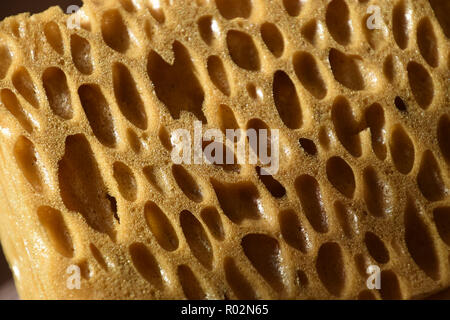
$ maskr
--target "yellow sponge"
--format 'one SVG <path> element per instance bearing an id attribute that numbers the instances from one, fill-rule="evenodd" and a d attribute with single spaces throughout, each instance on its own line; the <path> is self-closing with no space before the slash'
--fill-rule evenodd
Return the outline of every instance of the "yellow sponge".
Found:
<path id="1" fill-rule="evenodd" d="M 0 25 L 0 235 L 21 298 L 32 299 L 407 299 L 427 297 L 450 286 L 450 2 L 436 0 L 85 0 L 82 9 L 68 16 L 56 7 L 32 16 L 25 14 L 5 19 Z M 262 163 L 174 163 L 173 156 L 176 145 L 175 132 L 194 134 L 198 127 L 225 135 L 227 129 L 267 129 L 271 139 L 277 133 L 279 157 L 278 170 L 269 173 Z M 200 143 L 200 153 L 209 147 L 211 140 Z M 237 142 L 225 146 L 234 150 Z"/>

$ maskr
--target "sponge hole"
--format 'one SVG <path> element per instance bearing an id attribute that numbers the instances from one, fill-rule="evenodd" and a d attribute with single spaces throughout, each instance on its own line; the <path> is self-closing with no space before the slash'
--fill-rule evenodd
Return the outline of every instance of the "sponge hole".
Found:
<path id="1" fill-rule="evenodd" d="M 366 232 L 364 240 L 367 248 L 370 254 L 375 260 L 376 262 L 384 264 L 388 262 L 389 262 L 390 257 L 389 256 L 389 252 L 383 242 L 378 236 L 371 232 Z"/>
<path id="2" fill-rule="evenodd" d="M 231 288 L 237 299 L 244 300 L 255 300 L 258 298 L 256 293 L 251 284 L 245 277 L 241 272 L 237 266 L 232 258 L 225 258 L 224 265 L 225 277 L 228 284 Z"/>
<path id="3" fill-rule="evenodd" d="M 16 89 L 25 99 L 29 103 L 35 108 L 39 108 L 38 91 L 29 74 L 25 67 L 19 67 L 12 76 L 12 80 L 13 84 Z"/>
<path id="4" fill-rule="evenodd" d="M 346 280 L 345 264 L 341 248 L 338 243 L 333 242 L 329 242 L 322 245 L 318 251 L 316 263 L 316 269 L 320 280 L 327 290 L 333 295 L 338 297 L 341 296 L 345 288 Z"/>
<path id="5" fill-rule="evenodd" d="M 89 42 L 85 39 L 75 34 L 71 35 L 71 51 L 72 59 L 76 68 L 82 73 L 88 75 L 92 73 L 94 68 L 93 65 L 93 61 L 91 55 L 91 47 Z"/>
<path id="6" fill-rule="evenodd" d="M 58 162 L 58 178 L 61 197 L 63 202 L 68 209 L 80 213 L 91 228 L 97 231 L 108 234 L 114 241 L 115 237 L 115 225 L 114 221 L 115 209 L 109 199 L 105 185 L 96 160 L 88 141 L 83 134 L 66 137 L 64 157 Z"/>
<path id="7" fill-rule="evenodd" d="M 145 206 L 144 213 L 145 219 L 150 230 L 156 239 L 159 245 L 164 249 L 168 251 L 175 251 L 179 245 L 179 241 L 176 233 L 172 225 L 169 220 L 160 208 L 153 202 L 147 202 Z"/>
<path id="8" fill-rule="evenodd" d="M 280 230 L 283 237 L 287 244 L 303 253 L 307 253 L 308 250 L 311 249 L 311 245 L 308 233 L 300 223 L 297 214 L 292 210 L 286 210 L 279 213 L 279 220 Z"/>
<path id="9" fill-rule="evenodd" d="M 419 189 L 426 199 L 430 201 L 437 201 L 441 200 L 445 197 L 447 190 L 443 179 L 441 174 L 441 170 L 433 154 L 430 150 L 426 150 L 423 155 L 417 179 Z"/>
<path id="10" fill-rule="evenodd" d="M 103 38 L 106 44 L 111 48 L 116 51 L 123 53 L 129 48 L 130 43 L 130 39 L 127 27 L 124 22 L 122 17 L 118 10 L 113 9 L 105 12 L 102 17 L 101 23 L 101 27 Z"/>
<path id="11" fill-rule="evenodd" d="M 202 225 L 193 214 L 186 210 L 180 213 L 180 224 L 187 242 L 192 253 L 204 267 L 208 269 L 212 269 L 213 257 L 213 249 L 210 242 L 208 237 Z"/>
<path id="12" fill-rule="evenodd" d="M 222 132 L 226 134 L 226 130 L 228 129 L 233 130 L 239 129 L 239 126 L 235 117 L 234 113 L 231 109 L 231 108 L 226 105 L 223 104 L 219 106 L 218 114 L 219 116 L 219 125 Z"/>
<path id="13" fill-rule="evenodd" d="M 354 213 L 351 209 L 346 207 L 341 201 L 336 201 L 334 204 L 334 210 L 335 214 L 344 234 L 348 238 L 352 238 L 354 234 L 356 234 L 359 232 L 357 223 L 358 219 Z"/>
<path id="14" fill-rule="evenodd" d="M 17 98 L 15 94 L 11 90 L 7 89 L 2 89 L 0 95 L 1 101 L 6 108 L 17 120 L 23 128 L 25 130 L 29 133 L 32 133 L 33 129 L 30 121 L 28 117 L 28 113 L 25 112 Z"/>
<path id="15" fill-rule="evenodd" d="M 301 147 L 304 151 L 306 153 L 309 155 L 314 156 L 316 156 L 318 152 L 317 149 L 316 145 L 312 140 L 304 138 L 300 138 L 299 141 L 299 143 Z"/>
<path id="16" fill-rule="evenodd" d="M 118 185 L 121 195 L 127 200 L 132 202 L 136 200 L 137 196 L 138 189 L 136 180 L 132 171 L 128 166 L 121 162 L 115 162 L 113 166 L 113 175 Z"/>
<path id="17" fill-rule="evenodd" d="M 387 156 L 387 152 L 385 132 L 385 120 L 384 111 L 380 104 L 374 103 L 366 109 L 365 114 L 366 125 L 370 128 L 372 144 L 372 148 L 375 154 L 380 160 L 384 160 Z"/>
<path id="18" fill-rule="evenodd" d="M 172 172 L 176 182 L 179 187 L 188 198 L 193 201 L 198 203 L 202 202 L 203 198 L 202 190 L 198 184 L 195 179 L 185 168 L 180 165 L 172 165 Z"/>
<path id="19" fill-rule="evenodd" d="M 332 36 L 335 41 L 344 46 L 350 43 L 351 39 L 351 33 L 352 29 L 351 25 L 350 12 L 348 6 L 344 0 L 333 0 L 328 4 L 326 12 L 326 22 L 328 30 Z"/>
<path id="20" fill-rule="evenodd" d="M 272 23 L 267 22 L 262 25 L 260 30 L 262 38 L 264 42 L 269 50 L 274 56 L 278 58 L 282 56 L 284 49 L 284 40 L 282 34 L 276 25 Z"/>
<path id="21" fill-rule="evenodd" d="M 293 129 L 297 129 L 301 127 L 302 123 L 302 112 L 300 104 L 295 85 L 287 74 L 283 71 L 278 70 L 274 75 L 273 82 L 273 96 L 276 107 L 279 115 L 283 122 L 288 128 Z"/>
<path id="22" fill-rule="evenodd" d="M 14 156 L 18 166 L 27 180 L 31 185 L 35 191 L 41 193 L 43 190 L 42 175 L 41 171 L 42 169 L 38 160 L 38 155 L 36 151 L 33 143 L 24 136 L 20 136 L 16 142 L 13 149 Z"/>
<path id="23" fill-rule="evenodd" d="M 197 73 L 188 50 L 180 42 L 176 41 L 173 44 L 175 60 L 173 65 L 168 64 L 159 54 L 154 51 L 151 52 L 148 59 L 147 71 L 150 79 L 153 83 L 155 92 L 160 101 L 165 104 L 173 119 L 179 119 L 183 110 L 193 113 L 201 122 L 206 123 L 206 119 L 202 110 L 204 98 L 204 91 L 196 75 Z"/>
<path id="24" fill-rule="evenodd" d="M 401 173 L 407 175 L 412 169 L 414 164 L 415 158 L 415 151 L 413 143 L 409 136 L 406 132 L 401 125 L 397 125 L 393 129 L 390 142 L 390 150 L 392 159 L 397 170 Z"/>
<path id="25" fill-rule="evenodd" d="M 129 248 L 129 250 L 132 262 L 135 268 L 142 277 L 152 285 L 159 289 L 163 288 L 163 281 L 161 273 L 161 269 L 157 261 L 144 244 L 140 243 L 133 243 Z"/>
<path id="26" fill-rule="evenodd" d="M 212 179 L 211 181 L 220 205 L 225 215 L 234 223 L 239 224 L 245 219 L 258 220 L 261 216 L 261 214 L 258 203 L 260 200 L 258 191 L 254 184 L 249 182 L 242 182 L 233 184 L 231 183 L 221 183 Z"/>
<path id="27" fill-rule="evenodd" d="M 404 50 L 408 46 L 409 36 L 409 31 L 411 23 L 410 19 L 408 16 L 408 10 L 406 7 L 404 0 L 400 0 L 395 6 L 393 10 L 392 23 L 392 27 L 394 38 L 396 42 L 400 49 Z"/>
<path id="28" fill-rule="evenodd" d="M 61 32 L 58 26 L 55 22 L 51 21 L 51 22 L 46 23 L 44 27 L 44 33 L 47 40 L 47 41 L 50 45 L 57 53 L 61 55 L 64 54 L 64 46 L 62 37 Z"/>
<path id="29" fill-rule="evenodd" d="M 349 89 L 357 91 L 365 89 L 365 84 L 363 76 L 360 69 L 359 62 L 354 57 L 348 56 L 336 49 L 332 48 L 329 53 L 329 60 L 332 71 L 335 79 L 340 83 Z"/>
<path id="30" fill-rule="evenodd" d="M 209 207 L 202 210 L 200 215 L 201 215 L 202 220 L 208 228 L 210 232 L 213 236 L 216 239 L 221 241 L 225 239 L 225 233 L 220 215 L 215 207 Z"/>
<path id="31" fill-rule="evenodd" d="M 450 38 L 450 5 L 448 2 L 439 0 L 429 0 L 429 2 L 440 25 L 443 31 L 447 38 Z"/>
<path id="32" fill-rule="evenodd" d="M 50 107 L 55 114 L 60 117 L 66 120 L 71 119 L 73 116 L 72 102 L 71 95 L 67 82 L 66 74 L 60 69 L 56 67 L 52 67 L 45 70 L 42 77 L 43 84 Z"/>
<path id="33" fill-rule="evenodd" d="M 148 2 L 147 0 L 148 5 L 147 7 L 151 15 L 157 22 L 161 24 L 165 22 L 166 18 L 163 10 L 161 6 L 160 0 L 149 0 Z"/>
<path id="34" fill-rule="evenodd" d="M 180 265 L 177 270 L 177 274 L 182 288 L 185 295 L 188 300 L 203 300 L 207 298 L 207 297 L 195 275 L 189 267 L 185 265 Z"/>
<path id="35" fill-rule="evenodd" d="M 261 170 L 265 170 L 258 167 L 257 166 L 256 171 L 258 176 L 261 181 L 272 195 L 273 197 L 277 198 L 281 198 L 285 196 L 286 194 L 286 190 L 281 183 L 280 183 L 272 176 L 267 174 L 262 174 Z"/>
<path id="36" fill-rule="evenodd" d="M 207 67 L 210 78 L 213 83 L 221 92 L 227 96 L 229 96 L 231 92 L 230 87 L 225 69 L 221 59 L 217 56 L 210 56 L 207 61 Z"/>
<path id="37" fill-rule="evenodd" d="M 136 83 L 127 67 L 120 63 L 115 63 L 112 70 L 113 78 L 114 92 L 116 100 L 123 115 L 133 124 L 137 127 L 143 130 L 147 130 L 147 116 L 143 102 L 137 88 Z"/>
<path id="38" fill-rule="evenodd" d="M 322 77 L 318 67 L 315 59 L 310 53 L 306 52 L 297 52 L 293 58 L 293 63 L 295 72 L 298 78 L 302 84 L 312 95 L 318 99 L 322 99 L 326 96 L 327 92 L 327 88 L 325 83 Z"/>
<path id="39" fill-rule="evenodd" d="M 362 154 L 361 140 L 360 140 L 358 124 L 354 116 L 353 111 L 348 101 L 345 97 L 341 96 L 336 98 L 332 107 L 331 114 L 332 119 L 335 129 L 338 138 L 341 143 L 350 154 L 355 157 L 360 157 Z"/>
<path id="40" fill-rule="evenodd" d="M 434 86 L 433 81 L 428 71 L 420 64 L 413 61 L 408 64 L 407 70 L 408 72 L 408 77 L 411 90 L 417 102 L 422 109 L 427 109 L 433 100 L 434 94 Z"/>
<path id="41" fill-rule="evenodd" d="M 245 19 L 249 18 L 252 11 L 252 0 L 217 0 L 215 1 L 220 14 L 225 18 L 230 20 L 241 17 Z"/>
<path id="42" fill-rule="evenodd" d="M 301 0 L 283 0 L 283 4 L 286 11 L 290 16 L 295 17 L 299 15 L 300 13 L 302 3 Z"/>
<path id="43" fill-rule="evenodd" d="M 219 32 L 217 22 L 212 16 L 204 16 L 199 19 L 197 23 L 200 35 L 203 40 L 207 45 L 211 45 L 213 41 L 215 38 L 215 33 Z"/>
<path id="44" fill-rule="evenodd" d="M 322 196 L 319 185 L 317 181 L 314 177 L 307 175 L 303 175 L 296 179 L 295 184 L 296 191 L 301 203 L 303 211 L 311 225 L 317 232 L 322 233 L 328 233 L 328 219 L 325 210 L 323 206 L 324 202 L 323 201 Z"/>
<path id="45" fill-rule="evenodd" d="M 281 261 L 281 251 L 279 247 L 278 241 L 271 237 L 263 234 L 248 234 L 241 240 L 241 245 L 245 254 L 253 266 L 259 273 L 269 284 L 275 291 L 282 291 L 284 286 L 283 281 L 283 275 Z"/>
<path id="46" fill-rule="evenodd" d="M 0 44 L 0 79 L 4 79 L 7 74 L 12 62 L 12 55 L 8 47 L 7 46 L 2 44 L 1 46 Z"/>
<path id="47" fill-rule="evenodd" d="M 74 250 L 71 236 L 62 215 L 60 211 L 47 206 L 42 206 L 37 209 L 37 213 L 39 221 L 44 228 L 47 235 L 50 241 L 57 252 L 64 256 L 68 258 L 72 258 L 74 254 Z"/>
<path id="48" fill-rule="evenodd" d="M 449 246 L 450 246 L 450 207 L 441 207 L 434 209 L 433 213 L 434 221 L 435 224 L 439 234 L 442 240 Z"/>
<path id="49" fill-rule="evenodd" d="M 226 39 L 229 53 L 234 63 L 241 68 L 251 71 L 258 71 L 260 68 L 260 60 L 258 51 L 251 36 L 241 31 L 233 30 L 228 31 Z"/>
<path id="50" fill-rule="evenodd" d="M 399 281 L 397 276 L 393 271 L 389 270 L 385 270 L 381 272 L 381 284 L 380 294 L 382 299 L 385 300 L 399 300 L 403 299 L 403 295 L 401 289 Z"/>
<path id="51" fill-rule="evenodd" d="M 441 117 L 438 124 L 437 135 L 438 141 L 440 148 L 442 154 L 448 163 L 450 163 L 450 117 L 445 114 L 441 116 Z"/>
<path id="52" fill-rule="evenodd" d="M 79 97 L 84 111 L 87 117 L 94 134 L 100 142 L 106 146 L 113 148 L 116 144 L 116 135 L 113 118 L 111 112 L 110 105 L 106 100 L 98 85 L 86 84 L 81 86 L 78 90 Z"/>
<path id="53" fill-rule="evenodd" d="M 420 269 L 421 269 L 431 278 L 436 281 L 440 279 L 439 261 L 432 235 L 426 224 L 422 219 L 423 214 L 420 214 L 412 199 L 409 199 L 407 205 L 404 216 L 405 232 L 405 239 L 408 250 L 412 258 Z"/>
<path id="54" fill-rule="evenodd" d="M 433 67 L 437 67 L 439 63 L 439 56 L 437 40 L 433 27 L 429 18 L 425 16 L 419 23 L 417 29 L 417 43 L 421 54 L 428 64 Z"/>
<path id="55" fill-rule="evenodd" d="M 352 168 L 348 165 L 346 161 L 339 157 L 331 157 L 327 162 L 326 166 L 327 178 L 335 188 L 345 196 L 349 198 L 353 198 L 354 192 L 356 187 L 355 178 Z"/>
<path id="56" fill-rule="evenodd" d="M 391 192 L 389 186 L 383 181 L 379 177 L 375 169 L 371 167 L 369 167 L 364 170 L 363 175 L 364 191 L 364 199 L 366 203 L 368 210 L 373 216 L 378 217 L 383 217 L 390 213 L 392 209 L 391 196 Z"/>

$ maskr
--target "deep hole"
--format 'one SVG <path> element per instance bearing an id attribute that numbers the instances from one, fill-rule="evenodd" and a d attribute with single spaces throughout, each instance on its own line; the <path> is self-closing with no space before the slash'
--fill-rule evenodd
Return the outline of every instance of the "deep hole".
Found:
<path id="1" fill-rule="evenodd" d="M 164 213 L 159 207 L 156 203 L 150 201 L 146 203 L 144 210 L 144 214 L 147 225 L 159 244 L 162 248 L 168 251 L 174 251 L 178 248 L 179 244 L 178 237 L 170 221 Z"/>
<path id="2" fill-rule="evenodd" d="M 245 219 L 256 220 L 260 219 L 261 213 L 258 205 L 259 199 L 259 193 L 255 185 L 251 182 L 227 183 L 222 183 L 215 180 L 210 180 L 216 193 L 220 206 L 227 217 L 233 222 L 239 224 Z"/>
<path id="3" fill-rule="evenodd" d="M 396 5 L 393 10 L 392 27 L 394 38 L 398 46 L 403 50 L 408 46 L 409 37 L 408 33 L 409 33 L 410 22 L 407 16 L 407 9 L 404 0 L 400 0 Z"/>
<path id="4" fill-rule="evenodd" d="M 423 214 L 419 212 L 414 201 L 410 198 L 407 203 L 404 217 L 405 229 L 405 239 L 408 250 L 412 258 L 419 268 L 423 270 L 430 278 L 436 281 L 440 280 L 440 268 L 439 259 L 433 237 L 427 225 L 422 218 Z"/>
<path id="5" fill-rule="evenodd" d="M 207 67 L 210 78 L 213 83 L 221 92 L 227 96 L 231 95 L 230 94 L 230 86 L 228 80 L 227 74 L 221 59 L 217 56 L 209 56 L 207 63 Z"/>
<path id="6" fill-rule="evenodd" d="M 245 300 L 257 300 L 257 295 L 255 291 L 252 286 L 251 282 L 249 282 L 241 272 L 232 258 L 227 257 L 224 261 L 224 267 L 226 280 L 228 284 L 231 288 L 238 299 Z"/>
<path id="7" fill-rule="evenodd" d="M 348 100 L 344 96 L 340 96 L 336 98 L 332 107 L 331 114 L 336 133 L 338 138 L 341 143 L 350 154 L 355 157 L 361 157 L 362 151 L 361 142 L 359 132 L 359 126 L 357 121 L 355 118 L 352 107 L 350 105 Z"/>
<path id="8" fill-rule="evenodd" d="M 436 0 L 429 0 L 429 2 L 440 25 L 443 31 L 447 38 L 450 38 L 450 4 L 448 1 Z"/>
<path id="9" fill-rule="evenodd" d="M 288 75 L 283 71 L 279 70 L 274 74 L 273 83 L 273 96 L 276 107 L 279 115 L 283 122 L 288 128 L 293 129 L 298 129 L 302 124 L 302 112 L 299 99 L 297 93 L 296 87 Z"/>
<path id="10" fill-rule="evenodd" d="M 307 175 L 303 175 L 296 179 L 295 183 L 295 187 L 302 206 L 303 211 L 311 225 L 317 232 L 322 233 L 328 233 L 328 219 L 325 210 L 323 206 L 323 201 L 321 193 L 319 184 L 315 178 L 311 176 Z"/>
<path id="11" fill-rule="evenodd" d="M 414 145 L 411 139 L 408 134 L 403 128 L 402 126 L 398 124 L 394 128 L 392 132 L 390 144 L 390 149 L 393 162 L 398 171 L 403 174 L 408 174 L 412 169 L 414 164 L 415 158 L 415 150 Z"/>
<path id="12" fill-rule="evenodd" d="M 265 22 L 261 27 L 261 35 L 263 40 L 267 47 L 272 53 L 277 58 L 282 56 L 284 49 L 284 40 L 282 34 L 276 25 L 268 22 Z"/>
<path id="13" fill-rule="evenodd" d="M 317 155 L 317 148 L 315 144 L 312 140 L 304 138 L 300 138 L 299 141 L 299 143 L 302 149 L 308 154 L 313 156 Z"/>
<path id="14" fill-rule="evenodd" d="M 326 12 L 326 22 L 328 30 L 332 36 L 334 40 L 340 44 L 345 46 L 350 42 L 351 38 L 351 33 L 352 29 L 349 8 L 344 0 L 333 0 L 328 4 Z"/>
<path id="15" fill-rule="evenodd" d="M 327 178 L 336 189 L 348 198 L 352 198 L 356 187 L 355 178 L 352 168 L 348 164 L 345 160 L 341 158 L 336 156 L 329 159 L 326 165 Z"/>
<path id="16" fill-rule="evenodd" d="M 434 85 L 433 80 L 426 68 L 420 64 L 413 61 L 411 61 L 407 67 L 409 83 L 413 94 L 416 101 L 422 109 L 427 109 L 433 101 L 434 95 Z"/>
<path id="17" fill-rule="evenodd" d="M 248 234 L 242 239 L 241 244 L 245 254 L 253 266 L 259 273 L 272 287 L 275 291 L 280 291 L 284 288 L 283 279 L 283 275 L 281 263 L 281 251 L 277 240 L 269 236 L 262 234 Z"/>
<path id="18" fill-rule="evenodd" d="M 83 74 L 91 74 L 93 71 L 93 63 L 91 55 L 91 47 L 89 42 L 85 39 L 74 33 L 71 37 L 71 51 L 72 59 L 76 68 Z"/>
<path id="19" fill-rule="evenodd" d="M 61 32 L 58 26 L 54 21 L 49 21 L 44 27 L 44 33 L 46 37 L 48 42 L 55 51 L 59 54 L 63 54 L 64 52 L 64 46 L 62 37 Z"/>
<path id="20" fill-rule="evenodd" d="M 438 201 L 444 199 L 447 192 L 447 189 L 441 174 L 441 170 L 437 161 L 433 154 L 430 150 L 424 152 L 420 166 L 419 172 L 417 176 L 417 181 L 419 189 L 426 199 L 430 201 Z"/>
<path id="21" fill-rule="evenodd" d="M 243 18 L 249 18 L 252 11 L 252 0 L 215 0 L 216 4 L 219 11 L 221 15 L 227 19 L 232 19 L 240 17 Z"/>
<path id="22" fill-rule="evenodd" d="M 365 243 L 368 250 L 370 254 L 375 260 L 376 261 L 383 264 L 388 262 L 390 258 L 389 256 L 389 252 L 383 242 L 378 236 L 373 233 L 369 232 L 368 231 L 365 235 Z"/>
<path id="23" fill-rule="evenodd" d="M 28 117 L 21 105 L 15 94 L 9 89 L 2 89 L 0 95 L 1 101 L 6 108 L 17 120 L 21 125 L 27 132 L 32 133 L 33 129 L 31 122 Z"/>
<path id="24" fill-rule="evenodd" d="M 116 198 L 108 194 L 106 196 L 107 199 L 110 203 L 112 212 L 113 212 L 114 217 L 119 224 L 120 224 L 120 217 L 118 215 L 117 206 L 117 202 Z"/>
<path id="25" fill-rule="evenodd" d="M 329 60 L 332 71 L 335 79 L 340 83 L 349 89 L 357 91 L 365 89 L 365 82 L 361 70 L 358 59 L 341 52 L 339 50 L 332 48 L 329 53 Z"/>
<path id="26" fill-rule="evenodd" d="M 227 34 L 226 39 L 227 44 L 229 53 L 234 63 L 241 68 L 251 71 L 258 71 L 261 66 L 259 54 L 258 49 L 257 49 L 251 36 L 241 31 L 234 30 L 230 30 Z"/>
<path id="27" fill-rule="evenodd" d="M 402 112 L 407 112 L 407 106 L 403 99 L 398 96 L 397 95 L 394 102 L 397 109 Z"/>
<path id="28" fill-rule="evenodd" d="M 192 300 L 201 300 L 206 299 L 206 295 L 197 279 L 195 275 L 189 267 L 185 265 L 180 265 L 177 270 L 178 277 L 182 287 L 184 293 L 187 299 Z"/>
<path id="29" fill-rule="evenodd" d="M 337 243 L 333 242 L 329 242 L 322 245 L 319 250 L 316 261 L 316 268 L 319 278 L 327 290 L 332 294 L 339 297 L 345 289 L 346 279 L 345 265 L 341 247 Z"/>
<path id="30" fill-rule="evenodd" d="M 272 195 L 273 197 L 277 198 L 281 198 L 286 194 L 286 190 L 281 183 L 278 182 L 273 176 L 261 173 L 261 170 L 265 170 L 259 167 L 255 167 L 259 178 L 263 183 L 267 189 Z"/>
<path id="31" fill-rule="evenodd" d="M 179 187 L 188 198 L 193 201 L 198 203 L 202 202 L 203 198 L 202 189 L 198 184 L 193 176 L 183 167 L 179 165 L 173 165 L 172 170 L 173 175 Z"/>
<path id="32" fill-rule="evenodd" d="M 306 231 L 300 222 L 298 216 L 295 211 L 291 210 L 286 210 L 279 213 L 279 220 L 280 230 L 283 237 L 287 244 L 296 249 L 304 253 L 307 253 L 311 246 L 310 240 L 308 235 Z"/>
<path id="33" fill-rule="evenodd" d="M 310 53 L 306 52 L 297 52 L 293 58 L 293 63 L 295 72 L 298 78 L 302 84 L 312 95 L 318 99 L 322 99 L 326 96 L 327 92 L 327 88 L 325 82 L 322 77 L 318 66 L 314 57 Z"/>
<path id="34" fill-rule="evenodd" d="M 154 85 L 155 92 L 160 101 L 164 103 L 173 119 L 179 119 L 182 111 L 192 112 L 201 122 L 206 123 L 206 118 L 202 110 L 204 98 L 204 91 L 197 77 L 197 72 L 187 48 L 176 40 L 173 44 L 173 49 L 175 60 L 172 65 L 166 62 L 157 52 L 153 51 L 149 54 L 147 70 L 149 76 Z"/>
<path id="35" fill-rule="evenodd" d="M 144 244 L 140 243 L 133 243 L 129 248 L 130 255 L 134 266 L 141 276 L 151 284 L 159 289 L 163 288 L 163 280 L 161 274 L 161 269 L 156 259 Z"/>
<path id="36" fill-rule="evenodd" d="M 213 249 L 209 239 L 202 225 L 194 215 L 188 211 L 184 210 L 180 215 L 180 224 L 187 242 L 192 253 L 204 267 L 208 269 L 212 269 L 213 257 Z"/>

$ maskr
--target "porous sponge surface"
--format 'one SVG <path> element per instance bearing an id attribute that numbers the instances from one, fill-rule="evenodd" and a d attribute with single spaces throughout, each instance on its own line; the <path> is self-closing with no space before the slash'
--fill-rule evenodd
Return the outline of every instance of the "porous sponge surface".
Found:
<path id="1" fill-rule="evenodd" d="M 22 298 L 43 299 L 405 299 L 428 296 L 450 286 L 450 200 L 449 196 L 450 138 L 449 88 L 450 76 L 450 3 L 437 0 L 329 0 L 171 0 L 85 0 L 82 9 L 70 17 L 56 7 L 32 16 L 25 14 L 5 19 L 0 25 L 0 193 L 0 237 Z M 280 169 L 274 176 L 263 176 L 258 165 L 175 165 L 171 159 L 171 131 L 182 128 L 192 131 L 197 120 L 206 128 L 280 130 Z M 380 266 L 381 290 L 369 290 L 366 283 L 368 265 Z M 378 8 L 382 22 L 376 30 L 367 28 L 369 6 Z M 73 291 L 67 283 L 73 264 L 81 270 L 80 288 Z M 80 28 L 68 28 L 68 22 L 79 23 Z"/>

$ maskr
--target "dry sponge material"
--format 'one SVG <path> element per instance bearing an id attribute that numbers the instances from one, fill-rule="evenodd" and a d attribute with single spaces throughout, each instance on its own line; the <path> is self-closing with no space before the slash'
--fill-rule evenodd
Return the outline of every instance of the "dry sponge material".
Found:
<path id="1" fill-rule="evenodd" d="M 0 236 L 21 297 L 33 299 L 287 299 L 405 299 L 426 297 L 450 287 L 450 98 L 450 3 L 438 0 L 313 0 L 159 0 L 85 0 L 81 10 L 69 17 L 56 7 L 32 16 L 25 14 L 5 19 L 0 25 Z M 208 129 L 280 129 L 280 169 L 274 176 L 263 176 L 255 165 L 175 165 L 171 160 L 171 132 L 182 127 L 191 131 L 197 119 Z M 380 267 L 381 290 L 367 289 L 367 266 Z M 75 278 L 79 269 L 81 279 L 77 290 Z M 379 26 L 369 30 L 367 20 Z"/>

